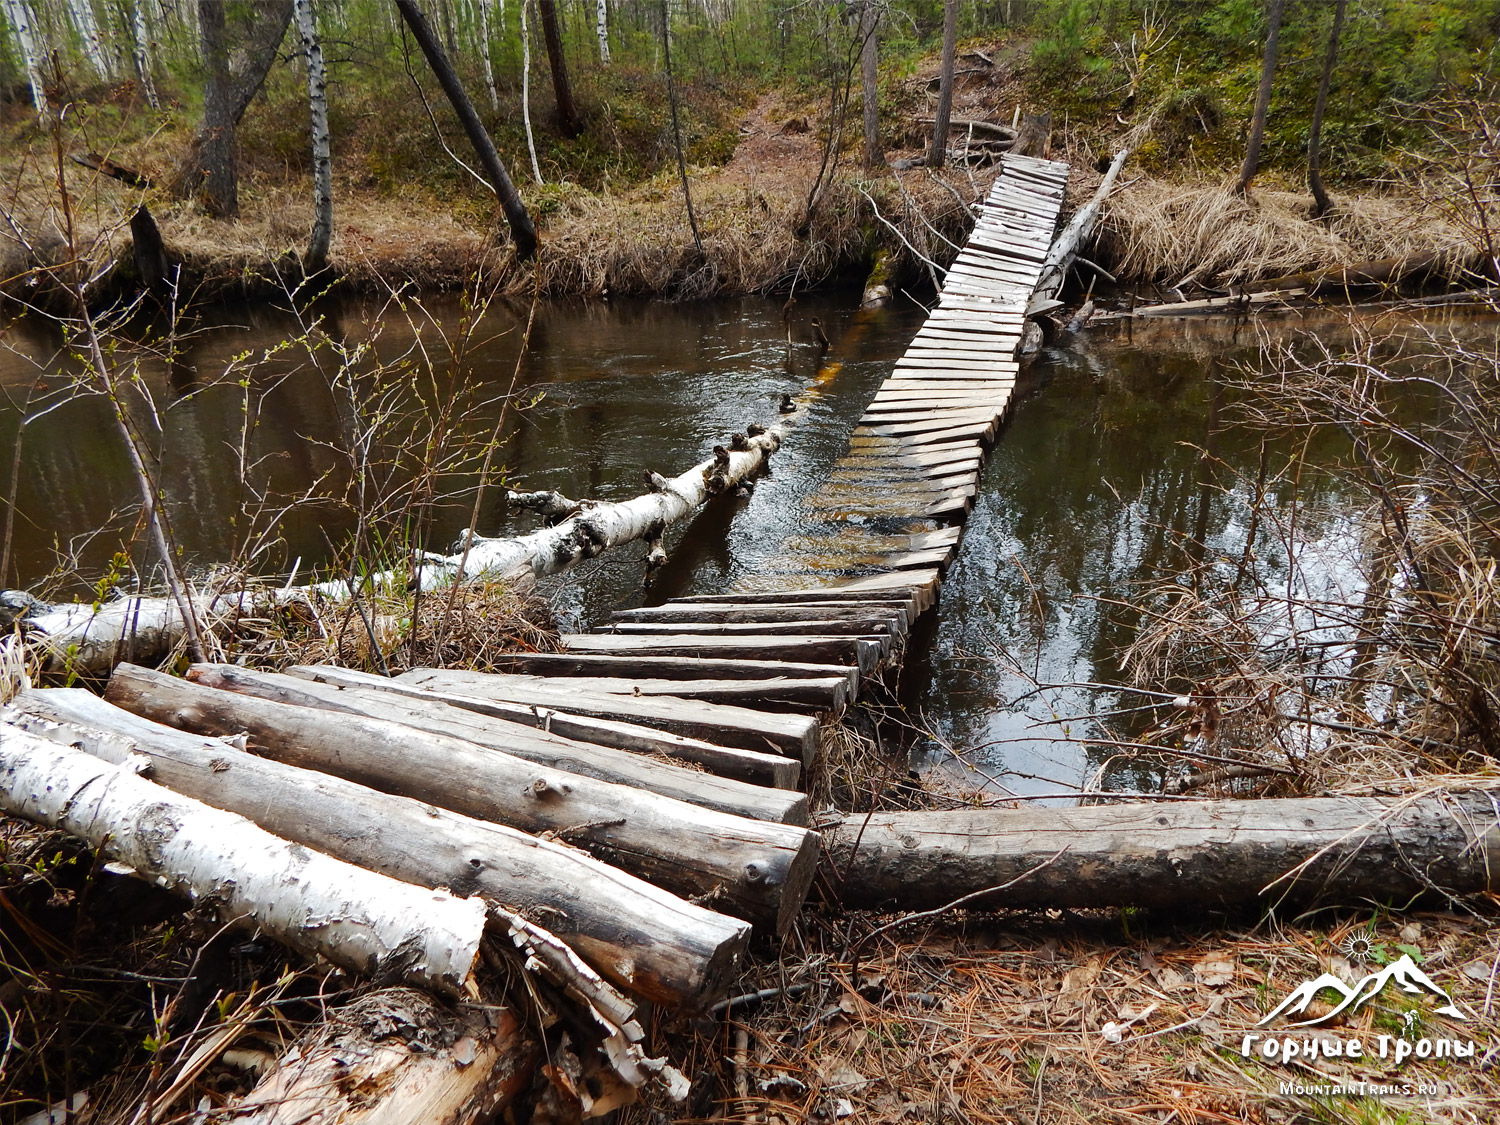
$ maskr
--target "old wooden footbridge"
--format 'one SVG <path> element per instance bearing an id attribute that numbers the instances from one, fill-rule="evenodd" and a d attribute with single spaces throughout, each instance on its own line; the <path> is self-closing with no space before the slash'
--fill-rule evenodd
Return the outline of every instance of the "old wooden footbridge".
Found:
<path id="1" fill-rule="evenodd" d="M 560 653 L 512 655 L 498 674 L 418 668 L 392 680 L 319 665 L 266 674 L 228 665 L 195 664 L 185 680 L 124 663 L 115 669 L 103 699 L 73 688 L 23 691 L 0 735 L 0 789 L 7 811 L 66 828 L 145 875 L 245 914 L 282 941 L 356 971 L 392 973 L 445 992 L 467 990 L 486 910 L 550 983 L 594 1013 L 612 1070 L 631 1086 L 670 1074 L 643 1057 L 628 995 L 696 1010 L 714 1004 L 734 979 L 753 926 L 784 932 L 803 906 L 825 846 L 801 791 L 827 721 L 855 700 L 865 680 L 897 662 L 916 619 L 933 606 L 977 490 L 984 455 L 1011 407 L 1028 313 L 1062 273 L 1054 239 L 1069 169 L 1053 161 L 1007 156 L 929 317 L 859 420 L 844 454 L 806 505 L 821 534 L 797 572 L 754 579 L 733 590 L 617 612 L 595 632 L 563 636 Z M 775 449 L 776 435 L 752 429 L 702 473 L 683 474 L 684 488 Z M 142 617 L 141 604 L 57 614 L 67 628 L 94 629 Z M 561 537 L 557 551 L 590 551 L 588 536 Z M 158 598 L 161 636 L 170 633 L 172 603 Z M 266 1106 L 298 1100 L 280 1086 L 265 1095 Z M 666 498 L 674 483 L 655 478 L 652 491 Z M 454 1055 L 449 1080 L 468 1065 Z"/>

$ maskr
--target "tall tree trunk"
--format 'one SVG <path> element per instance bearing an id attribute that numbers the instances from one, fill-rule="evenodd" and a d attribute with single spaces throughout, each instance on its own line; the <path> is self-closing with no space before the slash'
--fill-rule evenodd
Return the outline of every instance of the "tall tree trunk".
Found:
<path id="1" fill-rule="evenodd" d="M 596 19 L 596 28 L 601 65 L 609 67 L 611 60 L 608 33 L 608 13 L 607 0 L 597 0 Z"/>
<path id="2" fill-rule="evenodd" d="M 481 40 L 480 51 L 486 83 L 493 111 L 498 114 L 500 107 L 491 50 L 491 32 L 488 12 L 489 0 L 480 0 L 478 7 Z"/>
<path id="3" fill-rule="evenodd" d="M 237 127 L 275 60 L 292 13 L 292 0 L 272 0 L 252 6 L 245 28 L 243 46 L 233 52 L 238 68 L 232 67 L 225 5 L 219 0 L 200 0 L 188 10 L 196 11 L 205 77 L 203 123 L 174 182 L 174 192 L 182 197 L 201 195 L 211 215 L 230 218 L 238 214 L 235 140 Z"/>
<path id="4" fill-rule="evenodd" d="M 153 61 L 150 52 L 151 32 L 143 0 L 131 0 L 130 12 L 132 40 L 132 52 L 137 78 L 151 108 L 160 111 L 160 103 L 152 75 Z"/>
<path id="5" fill-rule="evenodd" d="M 578 136 L 582 130 L 579 114 L 571 91 L 559 26 L 555 0 L 536 0 L 549 62 L 556 102 L 558 127 L 563 136 L 570 139 Z"/>
<path id="6" fill-rule="evenodd" d="M 528 12 L 531 0 L 520 0 L 520 37 L 522 49 L 522 116 L 534 178 L 539 185 L 544 182 L 539 167 L 529 104 L 530 74 L 530 48 Z"/>
<path id="7" fill-rule="evenodd" d="M 945 0 L 942 57 L 938 102 L 936 108 L 934 130 L 928 156 L 928 165 L 933 168 L 941 168 L 945 162 L 951 111 L 956 53 L 956 40 L 959 0 Z"/>
<path id="8" fill-rule="evenodd" d="M 111 82 L 115 76 L 114 68 L 107 52 L 92 5 L 90 0 L 68 0 L 67 6 L 70 17 L 80 37 L 83 53 L 100 78 Z"/>
<path id="9" fill-rule="evenodd" d="M 1312 218 L 1321 218 L 1331 210 L 1332 203 L 1322 182 L 1320 137 L 1333 72 L 1337 60 L 1339 40 L 1345 15 L 1347 0 L 1337 0 L 1309 134 L 1308 161 L 1308 184 L 1315 201 Z"/>
<path id="10" fill-rule="evenodd" d="M 864 160 L 866 167 L 872 168 L 885 164 L 885 158 L 879 138 L 878 91 L 878 55 L 877 28 L 880 16 L 877 0 L 865 0 L 861 13 L 860 35 L 864 38 L 861 45 L 863 122 L 864 136 Z"/>
<path id="11" fill-rule="evenodd" d="M 688 221 L 699 256 L 703 255 L 702 243 L 693 208 L 681 141 L 679 117 L 670 50 L 670 13 L 668 0 L 661 0 L 662 38 L 675 150 Z"/>
<path id="12" fill-rule="evenodd" d="M 50 110 L 45 88 L 44 71 L 46 51 L 41 34 L 27 0 L 4 0 L 5 11 L 26 67 L 34 107 L 39 116 L 45 118 Z"/>
<path id="13" fill-rule="evenodd" d="M 1257 171 L 1276 66 L 1279 36 L 1285 0 L 1268 0 L 1268 23 L 1261 78 L 1254 109 L 1244 163 L 1235 189 L 1238 194 L 1246 194 Z"/>
<path id="14" fill-rule="evenodd" d="M 326 70 L 311 0 L 294 0 L 295 18 L 306 62 L 314 181 L 314 220 L 304 261 L 304 271 L 310 277 L 326 269 L 331 240 L 333 213 L 330 135 L 328 117 Z"/>
<path id="15" fill-rule="evenodd" d="M 490 180 L 504 211 L 514 239 L 518 258 L 524 260 L 533 256 L 537 248 L 537 237 L 534 225 L 504 167 L 490 137 L 479 118 L 426 18 L 413 0 L 395 0 L 398 9 L 443 88 Z"/>
<path id="16" fill-rule="evenodd" d="M 197 0 L 205 76 L 204 85 L 202 139 L 198 163 L 202 176 L 203 201 L 209 213 L 216 217 L 231 218 L 238 216 L 237 175 L 235 152 L 236 123 L 230 114 L 229 93 L 229 60 L 224 6 L 217 0 Z"/>

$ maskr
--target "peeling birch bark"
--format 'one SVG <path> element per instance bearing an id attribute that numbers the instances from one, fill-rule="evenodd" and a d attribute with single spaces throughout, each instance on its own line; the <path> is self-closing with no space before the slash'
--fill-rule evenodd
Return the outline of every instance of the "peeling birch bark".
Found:
<path id="1" fill-rule="evenodd" d="M 478 955 L 487 912 L 481 900 L 411 886 L 276 837 L 240 815 L 213 808 L 141 778 L 132 771 L 10 726 L 0 726 L 0 807 L 6 812 L 77 836 L 148 879 L 189 898 L 211 900 L 226 920 L 248 918 L 274 939 L 308 956 L 320 957 L 356 973 L 391 975 L 449 994 L 457 994 L 469 980 Z"/>

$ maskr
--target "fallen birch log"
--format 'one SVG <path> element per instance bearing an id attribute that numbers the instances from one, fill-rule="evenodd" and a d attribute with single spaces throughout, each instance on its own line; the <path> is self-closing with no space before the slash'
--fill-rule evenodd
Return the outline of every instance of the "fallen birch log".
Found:
<path id="1" fill-rule="evenodd" d="M 714 497 L 762 471 L 781 441 L 779 432 L 751 425 L 751 436 L 736 434 L 728 447 L 718 446 L 714 456 L 671 479 L 649 474 L 649 492 L 626 501 L 591 504 L 555 525 L 519 537 L 475 538 L 452 555 L 420 554 L 411 569 L 374 573 L 364 581 L 377 587 L 393 583 L 404 587 L 415 578 L 424 591 L 474 579 L 526 581 L 563 571 L 606 550 L 643 538 L 656 545 L 666 528 Z M 48 604 L 15 590 L 0 592 L 0 602 L 21 625 L 32 650 L 42 657 L 45 670 L 103 677 L 118 662 L 154 661 L 167 655 L 183 636 L 183 620 L 172 598 L 133 595 L 97 606 L 80 603 Z M 273 606 L 316 597 L 344 601 L 351 593 L 348 581 L 338 580 L 300 586 L 239 588 L 222 592 L 194 592 L 201 625 L 207 628 L 245 616 L 263 616 Z"/>
<path id="2" fill-rule="evenodd" d="M 80 689 L 35 689 L 18 696 L 7 719 L 33 735 L 73 746 L 109 763 L 148 762 L 151 776 L 172 790 L 255 820 L 270 832 L 405 882 L 444 887 L 546 918 L 551 928 L 609 981 L 657 1003 L 698 1009 L 720 995 L 737 970 L 751 931 L 746 924 L 693 905 L 563 844 L 538 839 L 507 827 L 437 809 L 424 802 L 380 792 L 335 777 L 274 762 L 235 748 L 229 741 L 190 734 L 138 716 Z"/>
<path id="3" fill-rule="evenodd" d="M 440 1121 L 447 1125 L 484 1125 L 530 1084 L 541 1047 L 509 1006 L 447 1010 L 411 989 L 386 989 L 365 995 L 331 1014 L 308 1038 L 292 1047 L 230 1111 L 238 1125 L 403 1125 Z"/>
<path id="4" fill-rule="evenodd" d="M 1245 801 L 1199 801 L 1037 809 L 984 809 L 851 815 L 824 834 L 829 864 L 840 900 L 848 907 L 924 910 L 1018 879 L 1017 884 L 974 908 L 1026 907 L 1201 906 L 1238 902 L 1402 900 L 1428 890 L 1462 894 L 1489 891 L 1500 879 L 1500 828 L 1492 799 L 1483 793 L 1413 798 L 1312 798 Z"/>
<path id="5" fill-rule="evenodd" d="M 136 776 L 129 761 L 117 766 L 11 726 L 0 725 L 0 806 L 5 812 L 77 836 L 142 876 L 186 897 L 213 901 L 225 920 L 248 919 L 281 944 L 363 975 L 388 974 L 456 995 L 471 978 L 485 924 L 485 906 L 478 898 L 459 898 L 444 890 L 420 889 L 281 839 L 242 816 L 217 809 Z"/>
<path id="6" fill-rule="evenodd" d="M 758 820 L 807 825 L 807 798 L 801 793 L 730 780 L 617 750 L 570 741 L 537 726 L 549 726 L 552 713 L 544 708 L 530 709 L 530 725 L 492 719 L 461 704 L 462 696 L 437 697 L 411 689 L 404 693 L 384 691 L 370 681 L 382 682 L 383 678 L 329 668 L 318 679 L 249 670 L 231 665 L 193 665 L 187 674 L 190 682 L 282 703 L 347 713 L 412 726 L 436 734 L 451 736 L 537 764 L 616 784 L 627 785 L 706 808 Z"/>
<path id="7" fill-rule="evenodd" d="M 687 896 L 713 895 L 715 908 L 785 931 L 799 910 L 815 873 L 819 845 L 817 834 L 801 827 L 748 820 L 623 786 L 544 767 L 465 741 L 382 720 L 279 703 L 197 685 L 132 665 L 120 665 L 112 677 L 105 698 L 144 717 L 205 735 L 247 735 L 251 750 L 287 764 L 328 773 L 378 790 L 409 796 L 449 810 L 533 833 L 550 833 L 667 890 Z"/>

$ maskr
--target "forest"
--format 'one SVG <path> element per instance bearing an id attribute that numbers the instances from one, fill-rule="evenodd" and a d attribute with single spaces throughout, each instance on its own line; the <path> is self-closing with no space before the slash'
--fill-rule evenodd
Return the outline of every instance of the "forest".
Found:
<path id="1" fill-rule="evenodd" d="M 1499 0 L 0 0 L 0 1122 L 37 1125 L 687 1122 L 1064 1125 L 1489 1123 L 1500 1113 L 1500 926 L 1500 141 Z"/>

